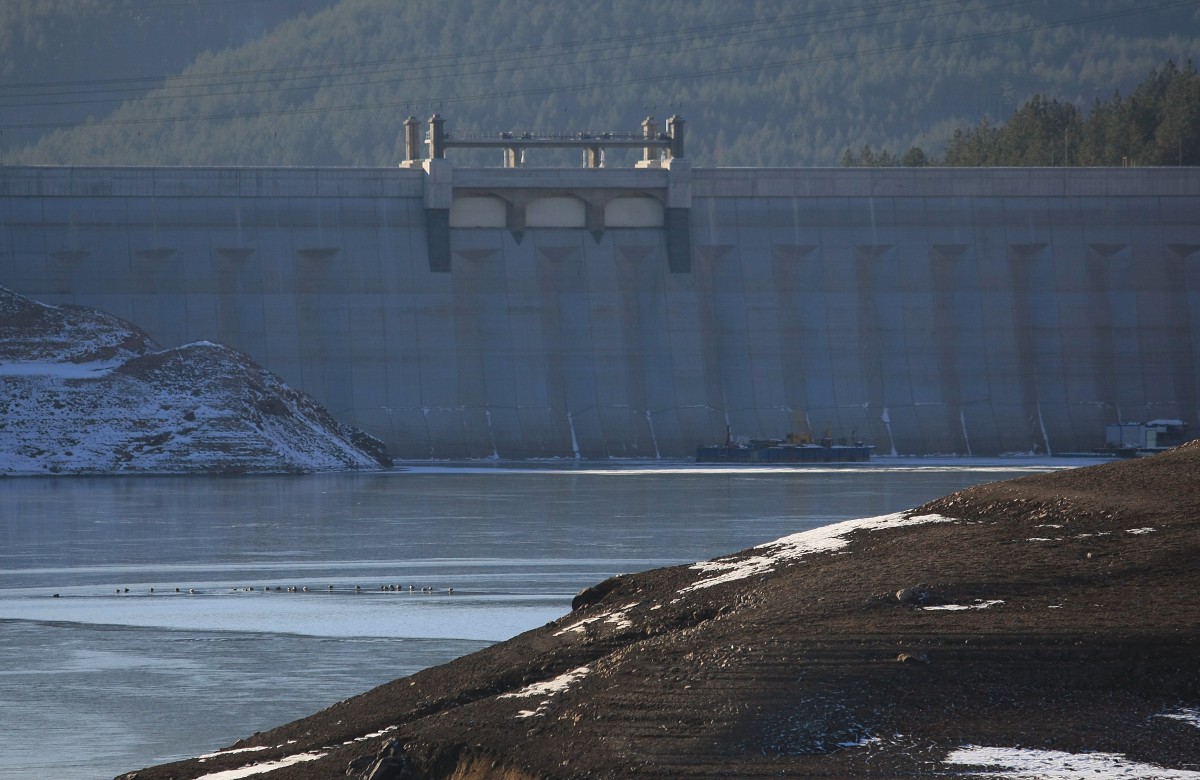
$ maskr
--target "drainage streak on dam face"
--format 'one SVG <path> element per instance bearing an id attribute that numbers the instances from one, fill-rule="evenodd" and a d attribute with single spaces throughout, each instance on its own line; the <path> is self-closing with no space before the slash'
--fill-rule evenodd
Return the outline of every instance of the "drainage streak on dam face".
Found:
<path id="1" fill-rule="evenodd" d="M 399 458 L 680 457 L 726 436 L 779 437 L 790 431 L 867 439 L 883 454 L 1052 452 L 1092 449 L 1104 443 L 1104 424 L 1172 417 L 1197 425 L 1200 330 L 1200 169 L 691 169 L 683 158 L 634 169 L 458 169 L 443 158 L 390 169 L 0 168 L 0 284 L 45 302 L 91 305 L 130 320 L 166 346 L 207 339 L 232 345 L 326 405 L 335 416 L 384 439 Z"/>

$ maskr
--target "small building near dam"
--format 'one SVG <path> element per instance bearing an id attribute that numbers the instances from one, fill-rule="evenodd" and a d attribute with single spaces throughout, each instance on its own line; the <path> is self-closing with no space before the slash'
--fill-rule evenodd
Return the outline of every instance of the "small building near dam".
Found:
<path id="1" fill-rule="evenodd" d="M 531 168 L 540 136 L 498 137 L 506 168 L 457 168 L 446 153 L 460 138 L 391 169 L 0 167 L 0 284 L 42 301 L 93 306 L 130 320 L 167 347 L 205 339 L 231 345 L 326 405 L 335 416 L 383 439 L 399 459 L 681 457 L 726 437 L 780 438 L 789 432 L 868 441 L 878 454 L 1050 454 L 1104 447 L 1106 425 L 1164 419 L 1200 424 L 1200 168 L 1038 169 L 693 169 L 682 153 L 682 124 L 664 136 L 646 129 L 644 161 L 631 168 L 604 167 L 604 145 L 638 141 L 613 135 L 576 139 L 586 158 L 579 168 Z"/>

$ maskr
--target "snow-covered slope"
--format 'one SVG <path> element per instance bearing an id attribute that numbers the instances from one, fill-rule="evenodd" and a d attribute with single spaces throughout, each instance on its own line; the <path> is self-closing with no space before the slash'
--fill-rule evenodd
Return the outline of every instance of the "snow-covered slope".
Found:
<path id="1" fill-rule="evenodd" d="M 287 472 L 371 468 L 391 464 L 384 444 L 354 428 L 338 423 L 322 406 L 232 349 L 205 341 L 164 350 L 138 328 L 105 313 L 77 306 L 46 306 L 0 286 L 0 474 L 207 473 Z"/>

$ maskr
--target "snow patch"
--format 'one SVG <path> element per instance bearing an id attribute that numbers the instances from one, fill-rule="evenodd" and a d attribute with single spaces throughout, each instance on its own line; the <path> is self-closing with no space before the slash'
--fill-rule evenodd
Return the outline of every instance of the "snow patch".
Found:
<path id="1" fill-rule="evenodd" d="M 0 362 L 0 376 L 50 376 L 62 379 L 80 379 L 95 378 L 107 375 L 114 369 L 123 364 L 124 360 L 112 360 L 81 363 L 40 361 Z"/>
<path id="2" fill-rule="evenodd" d="M 534 710 L 519 710 L 515 717 L 520 719 L 543 715 L 548 707 L 553 696 L 568 689 L 573 683 L 587 675 L 590 671 L 590 667 L 584 666 L 572 670 L 550 680 L 529 685 L 519 691 L 501 694 L 496 698 L 516 698 L 541 696 L 545 697 Z"/>
<path id="3" fill-rule="evenodd" d="M 309 751 L 277 760 L 248 765 L 234 770 L 224 770 L 202 776 L 196 780 L 235 780 L 269 772 L 299 763 L 316 760 L 328 755 L 328 752 Z M 266 746 L 251 747 L 219 751 L 202 755 L 197 757 L 200 763 L 212 758 L 270 749 Z M 393 725 L 371 733 L 343 742 L 344 746 L 380 737 L 396 730 L 399 726 Z M 296 740 L 289 740 L 286 744 L 293 744 Z M 327 747 L 322 749 L 326 751 L 332 749 Z M 275 749 L 285 746 L 277 745 Z"/>
<path id="4" fill-rule="evenodd" d="M 612 625 L 619 629 L 629 628 L 632 624 L 627 615 L 627 611 L 637 606 L 639 602 L 634 602 L 623 607 L 618 610 L 583 619 L 554 633 L 554 636 L 560 636 L 569 633 L 583 633 L 588 625 L 599 622 Z"/>
<path id="5" fill-rule="evenodd" d="M 399 726 L 393 725 L 378 731 L 364 735 L 342 743 L 344 745 L 350 745 L 355 743 L 374 739 L 396 730 Z"/>
<path id="6" fill-rule="evenodd" d="M 975 610 L 986 609 L 990 607 L 1004 603 L 1004 600 L 989 600 L 985 601 L 976 599 L 974 603 L 968 605 L 950 604 L 921 607 L 920 609 L 924 611 L 952 611 Z"/>
<path id="7" fill-rule="evenodd" d="M 1141 535 L 1155 532 L 1157 530 L 1152 527 L 1143 527 L 1141 528 L 1131 529 L 1127 529 L 1126 533 L 1137 535 Z"/>
<path id="8" fill-rule="evenodd" d="M 254 752 L 268 749 L 267 746 L 255 746 L 251 747 L 223 750 L 200 755 L 196 758 L 203 763 L 206 759 L 237 754 L 250 752 Z"/>
<path id="9" fill-rule="evenodd" d="M 972 773 L 976 776 L 1017 780 L 1092 780 L 1098 777 L 1134 780 L 1200 780 L 1200 771 L 1167 769 L 1159 766 L 1132 761 L 1118 753 L 1071 753 L 1060 751 L 991 747 L 969 745 L 953 751 L 946 758 L 947 763 L 969 766 L 988 767 Z"/>
<path id="10" fill-rule="evenodd" d="M 552 696 L 565 690 L 576 681 L 586 676 L 590 671 L 589 666 L 581 666 L 550 680 L 532 684 L 516 692 L 501 694 L 496 698 L 515 698 L 541 696 Z"/>
<path id="11" fill-rule="evenodd" d="M 849 545 L 849 534 L 859 531 L 873 531 L 932 523 L 955 522 L 952 518 L 936 515 L 911 515 L 902 512 L 881 516 L 845 521 L 787 536 L 777 540 L 756 546 L 753 550 L 763 550 L 761 554 L 742 557 L 725 557 L 693 564 L 691 568 L 711 576 L 699 580 L 679 591 L 683 594 L 696 590 L 748 578 L 772 571 L 781 563 L 799 560 L 810 554 L 835 552 Z"/>
<path id="12" fill-rule="evenodd" d="M 875 744 L 881 743 L 884 741 L 879 737 L 863 737 L 855 741 L 849 741 L 837 743 L 837 746 L 842 748 L 865 747 Z"/>
<path id="13" fill-rule="evenodd" d="M 308 752 L 298 754 L 274 761 L 265 762 L 251 765 L 237 769 L 220 771 L 204 775 L 195 780 L 236 780 L 270 772 L 299 763 L 316 760 L 324 757 L 327 753 Z"/>
<path id="14" fill-rule="evenodd" d="M 1200 708 L 1181 708 L 1176 710 L 1159 714 L 1154 717 L 1159 717 L 1180 720 L 1186 722 L 1195 727 L 1200 728 Z"/>

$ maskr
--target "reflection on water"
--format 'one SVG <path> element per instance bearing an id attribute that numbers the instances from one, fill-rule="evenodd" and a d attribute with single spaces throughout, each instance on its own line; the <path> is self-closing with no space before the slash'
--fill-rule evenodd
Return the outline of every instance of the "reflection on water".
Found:
<path id="1" fill-rule="evenodd" d="M 0 484 L 6 509 L 0 522 L 0 719 L 6 726 L 0 749 L 0 778 L 96 778 L 207 751 L 327 706 L 342 698 L 543 624 L 567 612 L 573 593 L 612 574 L 707 559 L 828 522 L 895 512 L 976 483 L 1062 466 L 1045 461 L 979 464 L 921 461 L 917 464 L 820 468 L 698 468 L 680 464 L 492 464 L 409 468 L 374 474 L 255 478 L 4 479 Z"/>

